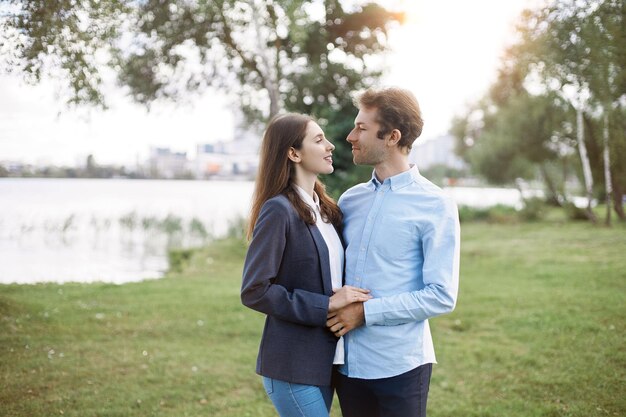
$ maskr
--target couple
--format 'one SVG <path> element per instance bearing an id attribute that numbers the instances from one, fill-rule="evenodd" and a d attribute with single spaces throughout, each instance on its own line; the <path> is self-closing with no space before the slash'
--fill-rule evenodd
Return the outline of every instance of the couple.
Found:
<path id="1" fill-rule="evenodd" d="M 351 188 L 342 195 L 337 204 L 327 194 L 317 175 L 333 173 L 332 154 L 334 146 L 309 116 L 290 114 L 275 117 L 266 128 L 261 149 L 259 173 L 254 194 L 249 229 L 250 244 L 245 261 L 241 294 L 243 304 L 267 315 L 255 371 L 262 376 L 265 389 L 281 417 L 328 417 L 335 388 L 344 417 L 425 417 L 432 364 L 436 362 L 428 318 L 452 311 L 457 299 L 459 256 L 459 222 L 455 204 L 407 162 L 412 142 L 421 134 L 423 123 L 417 101 L 410 92 L 397 88 L 365 91 L 355 102 L 359 111 L 347 140 L 352 146 L 354 163 L 375 166 L 371 180 Z"/>

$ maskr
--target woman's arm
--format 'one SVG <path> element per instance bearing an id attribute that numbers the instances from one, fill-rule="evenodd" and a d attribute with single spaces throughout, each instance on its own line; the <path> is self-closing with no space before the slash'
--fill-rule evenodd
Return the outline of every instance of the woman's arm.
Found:
<path id="1" fill-rule="evenodd" d="M 310 326 L 325 326 L 330 297 L 326 295 L 298 289 L 289 291 L 281 285 L 274 283 L 279 270 L 287 243 L 287 237 L 289 233 L 289 221 L 290 215 L 289 208 L 283 205 L 277 200 L 268 200 L 262 208 L 256 223 L 244 265 L 241 298 L 243 304 L 252 309 L 283 320 Z"/>

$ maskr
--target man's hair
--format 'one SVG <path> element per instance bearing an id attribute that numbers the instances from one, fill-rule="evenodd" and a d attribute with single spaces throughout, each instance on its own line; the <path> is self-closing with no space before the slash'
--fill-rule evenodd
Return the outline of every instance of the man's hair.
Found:
<path id="1" fill-rule="evenodd" d="M 383 139 L 384 135 L 388 134 L 394 129 L 398 129 L 401 133 L 401 138 L 398 144 L 400 148 L 407 148 L 410 150 L 414 141 L 420 136 L 423 126 L 423 121 L 419 105 L 414 95 L 409 91 L 404 89 L 393 87 L 379 89 L 369 89 L 364 92 L 355 98 L 355 104 L 358 108 L 377 109 L 377 122 L 381 125 L 380 129 L 377 133 L 378 139 Z"/>

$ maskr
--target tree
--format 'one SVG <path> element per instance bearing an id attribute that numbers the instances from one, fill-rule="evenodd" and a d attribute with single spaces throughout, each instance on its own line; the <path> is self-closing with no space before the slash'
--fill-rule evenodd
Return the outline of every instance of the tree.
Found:
<path id="1" fill-rule="evenodd" d="M 347 11 L 339 0 L 218 0 L 174 1 L 152 0 L 129 2 L 118 0 L 7 0 L 4 5 L 1 26 L 2 36 L 15 52 L 4 57 L 9 68 L 36 82 L 51 74 L 66 82 L 69 92 L 68 103 L 75 105 L 87 104 L 107 107 L 102 81 L 111 70 L 135 102 L 147 105 L 159 99 L 180 100 L 211 88 L 220 89 L 236 97 L 250 122 L 262 123 L 281 110 L 303 112 L 315 116 L 337 142 L 342 142 L 349 131 L 346 122 L 355 116 L 350 93 L 373 85 L 383 70 L 371 63 L 371 56 L 387 51 L 386 37 L 389 26 L 402 22 L 403 14 L 391 12 L 374 3 L 356 6 Z M 341 179 L 354 178 L 350 152 L 346 146 L 339 145 L 336 154 Z"/>
<path id="2" fill-rule="evenodd" d="M 531 180 L 540 176 L 545 185 L 548 200 L 558 206 L 568 199 L 564 190 L 565 175 L 559 179 L 555 175 L 554 165 L 559 165 L 559 159 L 571 153 L 572 141 L 567 135 L 561 135 L 554 133 L 563 129 L 567 114 L 567 108 L 557 95 L 534 96 L 528 93 L 522 86 L 515 81 L 516 75 L 509 70 L 502 69 L 496 82 L 485 97 L 470 109 L 464 117 L 457 117 L 453 122 L 451 132 L 458 140 L 457 152 L 467 161 L 474 172 L 494 184 L 517 184 L 519 179 Z"/>
<path id="3" fill-rule="evenodd" d="M 73 93 L 72 103 L 105 105 L 105 98 L 102 94 L 102 72 L 105 67 L 114 70 L 123 86 L 128 87 L 134 101 L 147 104 L 159 98 L 175 99 L 192 92 L 202 91 L 209 86 L 236 90 L 246 107 L 271 116 L 284 107 L 303 102 L 308 106 L 333 104 L 338 97 L 309 82 L 321 80 L 340 92 L 357 81 L 369 85 L 381 72 L 368 66 L 368 57 L 386 50 L 385 38 L 389 25 L 402 20 L 403 14 L 390 12 L 375 4 L 367 4 L 347 12 L 338 0 L 269 0 L 168 1 L 152 0 L 137 2 L 83 0 L 79 1 L 8 0 L 3 8 L 2 31 L 7 44 L 16 48 L 12 56 L 5 57 L 9 66 L 38 82 L 44 74 L 55 73 L 64 78 Z"/>
<path id="4" fill-rule="evenodd" d="M 619 152 L 626 142 L 624 130 L 613 135 L 613 130 L 606 130 L 607 136 L 602 135 L 610 120 L 618 121 L 626 117 L 626 36 L 626 3 L 622 0 L 590 0 L 582 2 L 571 0 L 553 0 L 548 7 L 528 14 L 522 32 L 524 41 L 519 60 L 525 64 L 529 74 L 542 84 L 546 90 L 559 93 L 587 118 L 595 122 L 587 124 L 591 129 L 588 147 L 601 149 L 600 153 L 589 150 L 589 163 L 601 193 L 615 188 L 619 191 L 613 196 L 614 207 L 620 218 L 624 219 L 621 190 L 626 178 L 620 164 L 612 164 L 607 156 L 614 153 L 609 149 Z M 581 145 L 581 157 L 585 165 L 583 153 L 587 153 Z M 606 215 L 609 221 L 610 210 Z M 595 124 L 596 119 L 603 122 Z"/>
<path id="5" fill-rule="evenodd" d="M 518 30 L 519 42 L 508 49 L 502 62 L 499 77 L 489 93 L 481 102 L 455 121 L 453 133 L 459 138 L 462 152 L 467 158 L 476 153 L 466 142 L 467 137 L 473 135 L 471 144 L 488 153 L 494 135 L 510 154 L 521 156 L 541 171 L 549 189 L 547 163 L 561 161 L 566 166 L 571 154 L 572 144 L 580 150 L 580 169 L 588 188 L 596 195 L 612 192 L 614 209 L 625 220 L 622 202 L 626 173 L 623 164 L 616 164 L 619 155 L 623 157 L 626 146 L 625 130 L 618 128 L 625 125 L 626 111 L 626 27 L 626 3 L 622 0 L 552 0 L 545 8 L 524 12 Z M 517 125 L 527 131 L 526 138 L 545 145 L 528 147 L 541 152 L 533 156 L 517 142 L 523 139 L 515 135 Z M 521 100 L 530 100 L 525 108 L 532 110 L 514 113 Z M 503 123 L 512 128 L 509 133 L 502 127 Z M 479 121 L 471 120 L 476 114 L 480 115 Z M 595 185 L 591 182 L 592 176 L 596 180 Z"/>

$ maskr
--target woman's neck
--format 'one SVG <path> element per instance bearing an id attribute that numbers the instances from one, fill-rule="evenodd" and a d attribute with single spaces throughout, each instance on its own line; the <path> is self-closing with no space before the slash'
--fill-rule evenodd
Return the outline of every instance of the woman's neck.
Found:
<path id="1" fill-rule="evenodd" d="M 313 198 L 314 188 L 315 183 L 317 179 L 317 175 L 311 174 L 307 175 L 302 173 L 296 172 L 295 178 L 294 180 L 295 184 L 301 188 L 309 195 Z"/>

